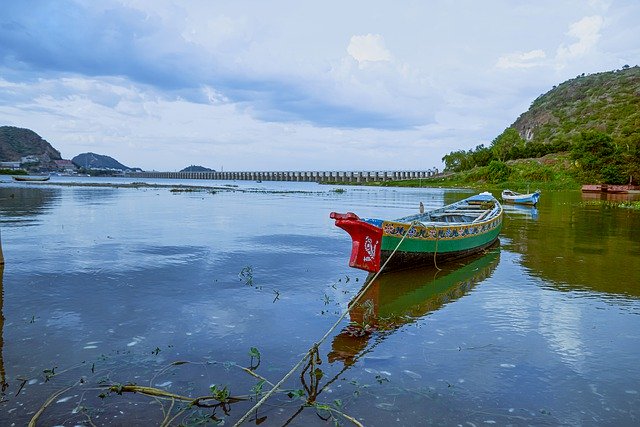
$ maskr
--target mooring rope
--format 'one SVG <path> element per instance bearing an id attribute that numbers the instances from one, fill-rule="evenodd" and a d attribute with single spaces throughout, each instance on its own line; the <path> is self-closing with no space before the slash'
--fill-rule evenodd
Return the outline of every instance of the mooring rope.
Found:
<path id="1" fill-rule="evenodd" d="M 302 364 L 310 356 L 317 352 L 318 348 L 339 325 L 349 312 L 349 307 L 348 305 L 339 318 L 320 340 L 314 344 L 302 358 L 302 359 L 295 364 L 287 374 L 279 381 L 250 409 L 234 424 L 234 427 L 239 426 L 273 394 L 277 391 L 280 387 Z M 375 280 L 384 269 L 396 252 L 412 228 L 417 224 L 423 224 L 416 220 L 411 222 L 409 227 L 402 237 L 400 241 L 382 266 L 371 279 L 360 291 L 353 300 L 351 305 L 356 305 Z"/>

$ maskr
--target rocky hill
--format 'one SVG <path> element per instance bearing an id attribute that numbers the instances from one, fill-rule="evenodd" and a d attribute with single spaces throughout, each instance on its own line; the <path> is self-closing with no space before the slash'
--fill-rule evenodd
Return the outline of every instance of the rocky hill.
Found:
<path id="1" fill-rule="evenodd" d="M 54 148 L 45 140 L 32 130 L 9 126 L 0 126 L 0 161 L 13 162 L 20 161 L 23 157 L 32 156 L 37 156 L 41 158 L 52 160 L 62 160 L 60 152 Z"/>
<path id="2" fill-rule="evenodd" d="M 534 100 L 529 110 L 521 115 L 511 126 L 516 129 L 522 138 L 528 142 L 552 143 L 561 140 L 569 141 L 581 132 L 591 130 L 605 133 L 622 145 L 629 140 L 640 141 L 640 67 L 624 67 L 620 70 L 578 76 L 561 84 Z"/>
<path id="3" fill-rule="evenodd" d="M 141 170 L 138 168 L 134 168 L 126 166 L 109 156 L 89 152 L 87 153 L 83 153 L 73 157 L 71 161 L 79 168 L 88 170 L 92 169 L 105 170 Z"/>

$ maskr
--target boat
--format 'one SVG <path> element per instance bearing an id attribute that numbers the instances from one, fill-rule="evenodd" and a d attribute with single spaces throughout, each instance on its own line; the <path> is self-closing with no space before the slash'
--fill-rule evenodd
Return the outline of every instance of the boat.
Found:
<path id="1" fill-rule="evenodd" d="M 599 193 L 622 194 L 627 194 L 640 193 L 640 186 L 634 185 L 622 185 L 600 184 L 593 185 L 583 185 L 580 190 L 584 193 Z"/>
<path id="2" fill-rule="evenodd" d="M 393 220 L 361 218 L 352 212 L 342 213 L 332 212 L 329 217 L 335 220 L 335 225 L 346 231 L 352 238 L 352 248 L 349 266 L 371 272 L 389 271 L 437 264 L 471 255 L 491 246 L 497 240 L 502 226 L 503 208 L 496 198 L 490 192 L 484 192 L 443 207 Z"/>
<path id="3" fill-rule="evenodd" d="M 13 175 L 12 178 L 14 181 L 25 182 L 38 182 L 47 181 L 51 178 L 50 177 L 49 175 Z"/>
<path id="4" fill-rule="evenodd" d="M 538 190 L 532 193 L 523 194 L 512 191 L 508 189 L 503 190 L 501 195 L 503 202 L 508 203 L 520 204 L 531 205 L 535 206 L 538 202 L 541 192 Z"/>

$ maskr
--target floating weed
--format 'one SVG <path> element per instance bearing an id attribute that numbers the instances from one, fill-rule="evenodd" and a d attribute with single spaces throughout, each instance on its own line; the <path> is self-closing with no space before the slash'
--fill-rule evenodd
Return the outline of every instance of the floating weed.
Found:
<path id="1" fill-rule="evenodd" d="M 114 351 L 108 355 L 101 354 L 94 363 L 88 361 L 71 368 L 59 370 L 57 366 L 43 371 L 47 380 L 56 375 L 55 382 L 64 381 L 64 374 L 73 369 L 82 368 L 80 380 L 52 394 L 35 413 L 30 425 L 37 425 L 39 417 L 50 407 L 53 412 L 70 414 L 69 423 L 95 425 L 93 418 L 102 418 L 105 414 L 112 413 L 120 419 L 120 414 L 127 416 L 120 410 L 129 402 L 121 402 L 129 396 L 134 396 L 137 401 L 143 396 L 161 407 L 161 419 L 151 423 L 164 426 L 175 425 L 187 426 L 228 424 L 232 407 L 239 402 L 253 400 L 265 395 L 265 384 L 275 387 L 270 381 L 252 370 L 257 368 L 261 360 L 261 354 L 257 347 L 250 347 L 249 352 L 251 368 L 246 368 L 233 362 L 220 362 L 209 359 L 202 362 L 174 361 L 158 368 L 146 386 L 128 382 L 113 382 L 112 375 L 123 360 L 116 360 L 117 355 L 131 355 L 130 351 Z M 330 403 L 316 401 L 317 397 L 342 375 L 342 370 L 331 379 L 319 366 L 322 362 L 316 349 L 300 376 L 302 388 L 285 390 L 278 388 L 276 392 L 292 399 L 291 404 L 297 404 L 301 408 L 292 415 L 291 421 L 305 408 L 313 408 L 320 416 L 336 425 L 340 425 L 347 420 L 356 425 L 362 426 L 357 420 L 343 413 L 343 401 L 337 398 Z M 205 393 L 188 396 L 197 392 L 194 385 L 180 386 L 174 381 L 167 381 L 160 375 L 176 375 L 174 371 L 188 365 L 217 366 L 228 370 L 240 369 L 258 379 L 247 395 L 231 395 L 232 384 L 228 385 L 222 380 L 205 387 Z M 84 384 L 90 384 L 78 399 L 59 398 L 74 388 L 78 388 Z M 89 407 L 92 397 L 94 402 L 109 398 L 112 402 L 95 404 L 103 410 Z M 257 411 L 254 420 L 257 425 L 267 421 L 267 415 L 258 416 Z M 173 384 L 176 393 L 163 388 Z M 91 397 L 87 390 L 98 390 Z M 139 375 L 135 375 L 136 382 L 143 381 Z M 148 362 L 149 356 L 148 350 L 143 358 Z M 151 353 L 159 354 L 160 346 Z M 177 392 L 181 387 L 185 394 Z"/>
<path id="2" fill-rule="evenodd" d="M 332 300 L 331 300 L 330 296 L 325 293 L 323 297 L 323 301 L 325 305 L 326 305 L 330 304 Z"/>
<path id="3" fill-rule="evenodd" d="M 279 300 L 280 295 L 279 291 L 275 290 L 273 290 L 273 291 L 275 295 L 273 302 L 274 303 L 278 300 Z"/>
<path id="4" fill-rule="evenodd" d="M 251 391 L 256 397 L 257 400 L 258 396 L 262 394 L 264 384 L 266 383 L 266 380 L 262 379 L 264 380 L 257 381 L 259 382 L 251 388 Z"/>
<path id="5" fill-rule="evenodd" d="M 261 355 L 259 351 L 256 347 L 251 347 L 249 351 L 250 361 L 250 370 L 255 370 L 260 364 L 261 359 Z M 254 367 L 254 358 L 256 360 L 256 364 Z"/>
<path id="6" fill-rule="evenodd" d="M 214 385 L 210 386 L 211 396 L 216 400 L 222 403 L 226 403 L 229 401 L 230 393 L 227 386 L 226 385 L 220 389 L 216 384 L 212 384 Z"/>
<path id="7" fill-rule="evenodd" d="M 606 209 L 619 208 L 640 210 L 640 201 L 621 201 L 599 200 L 589 200 L 580 202 L 579 205 L 583 207 L 593 206 L 602 207 Z"/>
<path id="8" fill-rule="evenodd" d="M 45 382 L 47 382 L 53 377 L 57 374 L 55 374 L 55 368 L 56 370 L 57 366 L 52 367 L 54 368 L 42 370 L 44 375 L 45 375 Z"/>
<path id="9" fill-rule="evenodd" d="M 158 355 L 161 351 L 162 350 L 158 347 L 156 347 L 151 353 L 155 355 Z"/>
<path id="10" fill-rule="evenodd" d="M 253 270 L 251 265 L 248 265 L 242 269 L 238 275 L 239 279 L 244 281 L 245 285 L 252 286 L 253 286 Z"/>
<path id="11" fill-rule="evenodd" d="M 379 374 L 375 376 L 376 381 L 380 384 L 383 384 L 385 382 L 389 382 L 389 379 L 385 377 L 382 375 Z"/>
<path id="12" fill-rule="evenodd" d="M 338 194 L 341 194 L 346 192 L 346 190 L 342 188 L 337 188 L 332 191 Z"/>

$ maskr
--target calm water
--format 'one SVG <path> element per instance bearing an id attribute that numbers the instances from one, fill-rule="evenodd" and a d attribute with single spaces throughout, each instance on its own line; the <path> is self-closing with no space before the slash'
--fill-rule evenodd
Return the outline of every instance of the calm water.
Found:
<path id="1" fill-rule="evenodd" d="M 128 393 L 106 393 L 102 385 L 135 383 L 190 397 L 210 395 L 209 386 L 228 387 L 232 396 L 251 396 L 258 380 L 240 368 L 251 366 L 250 348 L 257 348 L 261 361 L 255 372 L 275 384 L 335 322 L 366 281 L 366 273 L 348 268 L 350 238 L 329 219 L 330 211 L 353 211 L 361 215 L 399 217 L 416 210 L 420 200 L 429 208 L 452 202 L 473 193 L 461 190 L 345 187 L 345 193 L 311 183 L 183 182 L 224 187 L 216 191 L 173 192 L 168 188 L 102 188 L 10 183 L 0 182 L 0 226 L 5 263 L 2 276 L 0 372 L 3 382 L 0 425 L 25 425 L 51 396 L 55 396 L 39 418 L 40 425 L 159 425 L 175 416 L 171 424 L 201 425 L 215 417 L 232 426 L 254 403 L 256 399 L 216 408 L 186 408 L 184 404 Z M 319 348 L 319 361 L 302 374 L 298 371 L 282 386 L 295 394 L 275 393 L 245 425 L 334 425 L 327 411 L 303 408 L 297 389 L 317 396 L 316 400 L 369 425 L 639 425 L 640 413 L 640 212 L 585 204 L 579 192 L 544 192 L 538 209 L 507 207 L 500 245 L 482 255 L 455 264 L 383 276 L 374 282 L 362 301 Z M 343 426 L 351 422 L 333 412 Z M 367 328 L 349 327 L 349 320 Z"/>

